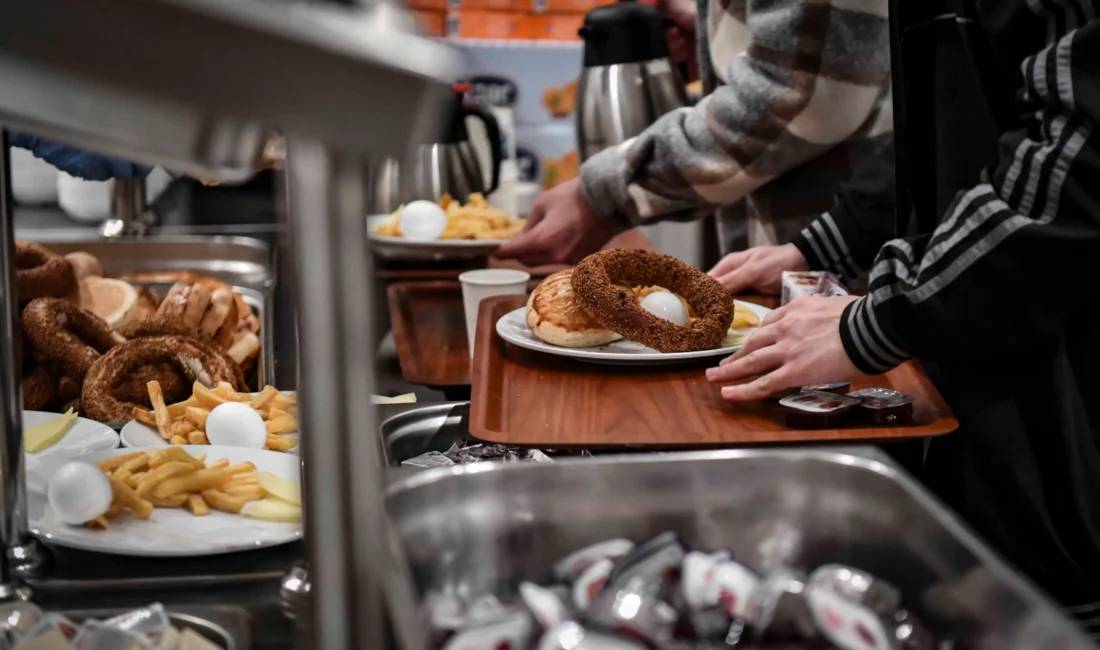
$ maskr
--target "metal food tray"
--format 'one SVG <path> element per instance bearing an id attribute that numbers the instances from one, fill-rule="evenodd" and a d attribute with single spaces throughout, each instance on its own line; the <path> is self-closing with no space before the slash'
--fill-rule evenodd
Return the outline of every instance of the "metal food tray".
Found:
<path id="1" fill-rule="evenodd" d="M 165 611 L 173 625 L 180 630 L 190 629 L 224 650 L 249 650 L 252 646 L 247 612 L 238 607 L 206 607 L 196 609 L 195 613 L 184 613 L 169 610 Z M 133 609 L 92 609 L 61 612 L 64 616 L 75 623 L 79 624 L 89 619 L 105 620 L 126 613 Z"/>
<path id="2" fill-rule="evenodd" d="M 53 237 L 37 231 L 33 240 L 62 255 L 74 252 L 86 252 L 97 257 L 108 277 L 120 277 L 153 272 L 191 272 L 216 278 L 232 286 L 254 310 L 261 323 L 261 350 L 257 361 L 258 389 L 267 384 L 274 384 L 274 310 L 267 307 L 274 304 L 274 277 L 270 248 L 265 242 L 253 238 L 230 236 L 194 236 L 127 238 L 108 239 L 96 237 L 90 238 Z M 163 297 L 172 283 L 130 282 L 154 289 Z"/>
<path id="3" fill-rule="evenodd" d="M 940 638 L 953 639 L 957 648 L 991 650 L 1048 648 L 1089 650 L 1095 647 L 1039 593 L 975 538 L 956 518 L 904 473 L 872 457 L 835 451 L 802 449 L 794 450 L 746 450 L 602 458 L 546 464 L 509 465 L 493 463 L 426 470 L 393 483 L 388 490 L 387 509 L 403 544 L 419 594 L 448 587 L 475 597 L 488 592 L 512 599 L 521 580 L 546 581 L 556 560 L 590 543 L 621 536 L 639 542 L 667 530 L 677 531 L 691 548 L 731 550 L 741 561 L 758 570 L 783 564 L 810 569 L 826 563 L 840 562 L 864 569 L 900 587 L 904 603 Z"/>
<path id="4" fill-rule="evenodd" d="M 380 425 L 383 458 L 387 465 L 396 467 L 406 460 L 430 451 L 446 452 L 454 444 L 463 444 L 472 439 L 469 433 L 469 401 L 429 405 L 410 409 L 386 419 Z"/>

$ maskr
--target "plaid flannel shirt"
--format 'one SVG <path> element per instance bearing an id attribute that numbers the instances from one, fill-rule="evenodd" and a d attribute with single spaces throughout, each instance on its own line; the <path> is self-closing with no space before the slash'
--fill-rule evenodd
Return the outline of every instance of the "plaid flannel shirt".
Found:
<path id="1" fill-rule="evenodd" d="M 834 204 L 837 190 L 863 155 L 876 155 L 891 139 L 893 123 L 890 95 L 888 0 L 701 0 L 697 28 L 708 37 L 700 40 L 700 69 L 708 94 L 699 104 L 667 113 L 636 138 L 595 155 L 582 166 L 581 181 L 585 196 L 595 211 L 621 229 L 663 220 L 687 221 L 702 218 L 719 207 L 719 238 L 724 253 L 750 246 L 789 242 L 808 223 Z"/>

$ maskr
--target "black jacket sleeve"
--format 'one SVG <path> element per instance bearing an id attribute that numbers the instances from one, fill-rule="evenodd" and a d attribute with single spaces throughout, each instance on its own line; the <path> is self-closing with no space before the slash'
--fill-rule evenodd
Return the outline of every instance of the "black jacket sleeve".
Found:
<path id="1" fill-rule="evenodd" d="M 1095 299 L 1094 280 L 1100 273 L 1100 116 L 1100 20 L 1094 18 L 1066 34 L 1064 22 L 1052 21 L 1049 44 L 1023 62 L 1019 108 L 1029 118 L 1024 129 L 1002 135 L 999 161 L 993 173 L 967 191 L 960 192 L 934 232 L 920 238 L 890 240 L 879 253 L 872 269 L 868 293 L 847 307 L 841 322 L 841 337 L 848 355 L 863 372 L 883 372 L 912 356 L 932 359 L 998 355 L 1044 344 L 1056 345 L 1067 318 Z M 1048 10 L 1039 2 L 1034 7 L 1039 14 Z"/>
<path id="2" fill-rule="evenodd" d="M 793 242 L 807 260 L 811 269 L 831 271 L 846 282 L 851 282 L 869 270 L 876 254 L 883 244 L 895 237 L 895 179 L 893 134 L 886 134 L 876 143 L 869 143 L 875 148 L 855 162 L 852 176 L 839 188 L 836 205 L 828 212 L 813 221 L 796 236 Z"/>

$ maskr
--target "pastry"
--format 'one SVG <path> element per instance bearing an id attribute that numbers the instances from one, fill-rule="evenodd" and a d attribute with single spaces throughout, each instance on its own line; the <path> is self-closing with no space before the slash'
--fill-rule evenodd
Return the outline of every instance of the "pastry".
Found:
<path id="1" fill-rule="evenodd" d="M 137 318 L 138 293 L 132 285 L 124 281 L 92 276 L 80 280 L 80 306 L 100 317 L 113 328 L 121 329 Z"/>
<path id="2" fill-rule="evenodd" d="M 85 377 L 81 399 L 87 417 L 103 422 L 128 421 L 137 403 L 121 400 L 112 391 L 141 367 L 168 364 L 188 378 L 190 382 L 198 381 L 209 388 L 226 381 L 236 389 L 240 388 L 239 371 L 222 353 L 210 344 L 198 339 L 174 336 L 163 336 L 137 339 L 118 345 L 95 362 Z"/>
<path id="3" fill-rule="evenodd" d="M 573 269 L 567 269 L 548 276 L 533 291 L 527 303 L 526 312 L 526 321 L 532 333 L 541 340 L 554 345 L 573 348 L 594 347 L 604 345 L 620 339 L 619 335 L 605 328 L 581 307 L 573 292 L 572 281 Z"/>
<path id="4" fill-rule="evenodd" d="M 36 244 L 17 240 L 15 246 L 17 289 L 19 302 L 24 302 L 43 297 L 57 298 L 74 296 L 77 291 L 77 278 L 72 264 L 66 259 Z"/>
<path id="5" fill-rule="evenodd" d="M 600 325 L 625 337 L 662 352 L 684 352 L 713 349 L 721 346 L 733 317 L 733 299 L 717 280 L 673 257 L 648 251 L 616 249 L 593 254 L 581 261 L 573 271 L 572 286 L 578 302 Z M 662 287 L 683 298 L 698 317 L 685 326 L 676 325 L 643 309 L 632 287 L 652 285 Z"/>
<path id="6" fill-rule="evenodd" d="M 32 301 L 24 310 L 22 316 L 22 329 L 29 344 L 42 357 L 49 361 L 60 363 L 62 367 L 74 377 L 83 377 L 100 356 L 124 340 L 105 321 L 94 314 L 62 299 L 54 298 L 39 298 Z"/>

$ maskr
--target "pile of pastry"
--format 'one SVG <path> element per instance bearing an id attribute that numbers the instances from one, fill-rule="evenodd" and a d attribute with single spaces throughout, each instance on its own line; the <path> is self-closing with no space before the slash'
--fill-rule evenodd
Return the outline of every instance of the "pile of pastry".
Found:
<path id="1" fill-rule="evenodd" d="M 253 310 L 233 288 L 217 279 L 185 273 L 117 279 L 105 277 L 99 260 L 86 253 L 57 254 L 37 244 L 19 241 L 16 245 L 17 283 L 21 311 L 23 408 L 64 412 L 70 408 L 95 418 L 95 405 L 83 403 L 89 398 L 102 400 L 104 395 L 130 406 L 150 407 L 147 383 L 159 380 L 169 402 L 187 398 L 195 381 L 210 381 L 213 375 L 241 390 L 248 390 L 260 354 L 260 322 Z M 146 285 L 174 283 L 163 298 Z M 86 380 L 89 376 L 103 379 L 90 393 Z"/>
<path id="2" fill-rule="evenodd" d="M 573 268 L 550 275 L 532 292 L 526 307 L 526 322 L 533 335 L 550 344 L 572 348 L 599 347 L 622 339 L 633 340 L 665 354 L 738 346 L 748 330 L 759 325 L 758 316 L 743 305 L 737 303 L 718 281 L 675 258 L 650 251 L 615 249 L 590 255 Z"/>

